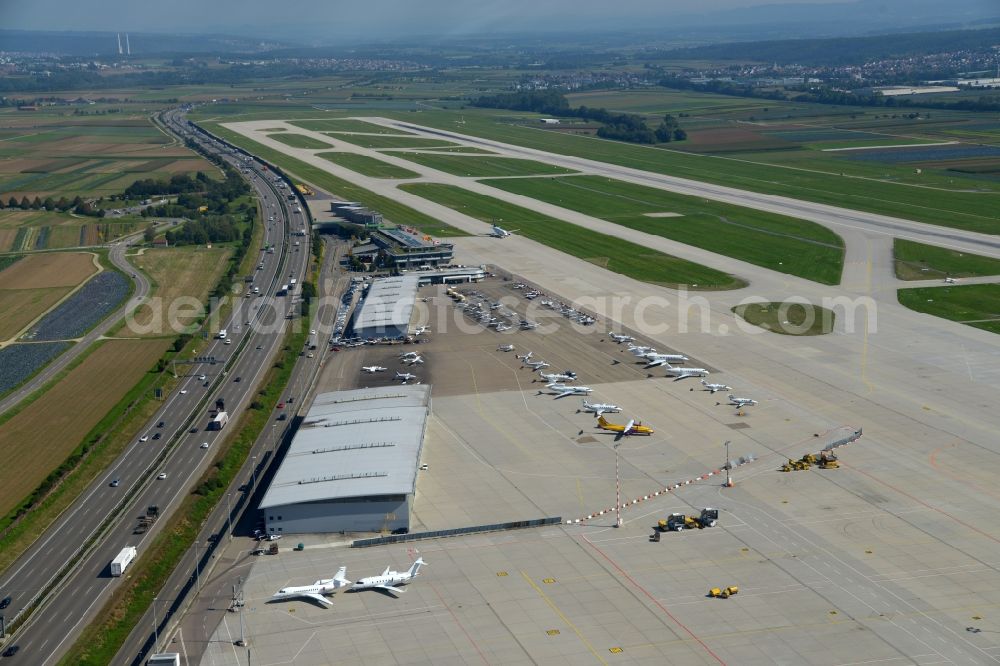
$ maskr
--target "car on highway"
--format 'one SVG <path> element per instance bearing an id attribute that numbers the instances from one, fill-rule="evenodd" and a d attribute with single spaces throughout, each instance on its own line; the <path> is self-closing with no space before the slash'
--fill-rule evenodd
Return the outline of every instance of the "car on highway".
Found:
<path id="1" fill-rule="evenodd" d="M 311 352 L 307 354 L 307 358 L 314 358 L 314 353 Z"/>
<path id="2" fill-rule="evenodd" d="M 165 421 L 162 421 L 162 420 L 158 422 L 157 427 L 158 428 L 163 428 L 165 425 Z"/>
<path id="3" fill-rule="evenodd" d="M 120 480 L 119 478 L 115 478 L 109 483 L 110 487 L 118 487 L 120 484 Z"/>
<path id="4" fill-rule="evenodd" d="M 277 418 L 278 421 L 283 421 L 287 419 L 287 413 L 281 413 Z"/>
<path id="5" fill-rule="evenodd" d="M 155 433 L 154 434 L 152 437 L 153 440 L 159 440 L 161 437 L 161 433 L 159 432 Z"/>
<path id="6" fill-rule="evenodd" d="M 234 383 L 240 383 L 242 378 L 239 376 L 238 376 L 233 379 Z"/>
<path id="7" fill-rule="evenodd" d="M 167 473 L 165 472 L 161 472 L 158 476 L 157 478 L 160 480 L 164 480 L 167 479 Z"/>
<path id="8" fill-rule="evenodd" d="M 3 653 L 3 657 L 12 657 L 16 655 L 19 650 L 19 645 L 10 645 Z"/>
<path id="9" fill-rule="evenodd" d="M 310 335 L 316 335 L 316 333 L 317 333 L 315 329 L 311 329 L 313 330 L 310 330 Z"/>
<path id="10" fill-rule="evenodd" d="M 201 374 L 197 377 L 201 381 L 205 381 L 207 377 L 206 376 L 205 374 Z"/>
<path id="11" fill-rule="evenodd" d="M 181 389 L 179 393 L 182 395 L 186 395 L 188 391 L 185 389 Z"/>
<path id="12" fill-rule="evenodd" d="M 224 341 L 224 345 L 230 345 L 232 344 L 232 340 L 229 338 L 228 338 Z"/>
<path id="13" fill-rule="evenodd" d="M 145 442 L 149 440 L 149 436 L 147 433 L 139 438 L 139 442 Z"/>
<path id="14" fill-rule="evenodd" d="M 207 442 L 203 442 L 200 446 L 201 449 L 208 449 L 209 447 L 209 443 Z"/>
<path id="15" fill-rule="evenodd" d="M 285 405 L 285 403 L 283 402 L 279 402 L 277 405 L 277 409 L 284 409 Z"/>
<path id="16" fill-rule="evenodd" d="M 256 347 L 257 350 L 260 350 L 264 347 L 260 344 L 259 343 Z"/>
<path id="17" fill-rule="evenodd" d="M 1 601 L 0 602 L 0 609 L 4 609 L 11 605 L 12 599 L 12 597 L 11 596 L 7 596 Z"/>

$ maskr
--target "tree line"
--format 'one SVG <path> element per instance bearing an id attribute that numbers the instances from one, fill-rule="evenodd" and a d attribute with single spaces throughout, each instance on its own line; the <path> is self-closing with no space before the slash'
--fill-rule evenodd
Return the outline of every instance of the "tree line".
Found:
<path id="1" fill-rule="evenodd" d="M 43 199 L 37 196 L 30 200 L 24 195 L 19 201 L 13 195 L 5 203 L 0 199 L 0 209 L 6 208 L 10 209 L 55 211 L 93 217 L 105 217 L 105 210 L 97 207 L 79 196 L 69 199 L 64 196 L 57 199 L 50 196 Z"/>
<path id="2" fill-rule="evenodd" d="M 565 96 L 554 90 L 545 91 L 521 91 L 482 96 L 472 102 L 472 106 L 533 112 L 558 117 L 577 118 L 602 123 L 596 134 L 603 138 L 642 144 L 650 144 L 686 140 L 687 134 L 669 113 L 655 130 L 650 128 L 643 117 L 635 114 L 619 113 L 610 111 L 604 108 L 581 106 L 572 108 Z"/>

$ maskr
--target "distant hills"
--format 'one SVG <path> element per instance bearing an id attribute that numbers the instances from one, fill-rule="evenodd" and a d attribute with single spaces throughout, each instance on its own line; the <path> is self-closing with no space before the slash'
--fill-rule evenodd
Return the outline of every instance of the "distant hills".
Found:
<path id="1" fill-rule="evenodd" d="M 118 53 L 117 32 L 36 31 L 18 30 L 0 30 L 0 51 L 15 52 L 43 52 L 73 56 L 110 56 Z M 132 55 L 138 57 L 147 55 L 213 53 L 241 53 L 261 51 L 278 45 L 274 42 L 265 43 L 251 38 L 220 35 L 183 35 L 136 32 L 128 34 Z M 121 33 L 123 47 L 125 42 L 125 34 Z"/>

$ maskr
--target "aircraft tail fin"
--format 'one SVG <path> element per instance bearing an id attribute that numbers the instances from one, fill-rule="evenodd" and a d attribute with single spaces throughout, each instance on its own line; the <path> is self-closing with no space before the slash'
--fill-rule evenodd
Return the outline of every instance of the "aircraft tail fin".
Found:
<path id="1" fill-rule="evenodd" d="M 351 581 L 346 579 L 346 566 L 341 566 L 337 572 L 334 578 L 334 580 L 338 587 L 351 585 Z"/>
<path id="2" fill-rule="evenodd" d="M 421 557 L 414 561 L 408 573 L 410 577 L 414 577 L 418 575 L 420 567 L 426 564 L 424 560 Z"/>
<path id="3" fill-rule="evenodd" d="M 604 426 L 608 425 L 608 423 L 606 420 L 603 416 L 604 415 L 599 415 L 598 417 L 598 421 L 599 425 Z"/>

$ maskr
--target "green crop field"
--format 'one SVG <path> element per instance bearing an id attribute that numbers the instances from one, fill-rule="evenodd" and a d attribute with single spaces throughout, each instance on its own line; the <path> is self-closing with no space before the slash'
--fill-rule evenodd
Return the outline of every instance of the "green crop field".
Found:
<path id="1" fill-rule="evenodd" d="M 321 141 L 306 135 L 291 133 L 277 133 L 268 135 L 268 137 L 295 148 L 314 149 L 327 149 L 332 147 L 332 144 Z"/>
<path id="2" fill-rule="evenodd" d="M 328 133 L 332 138 L 354 144 L 365 148 L 374 149 L 399 148 L 430 148 L 455 146 L 456 144 L 446 141 L 419 137 L 401 136 L 397 134 L 387 135 L 372 135 L 341 133 Z"/>
<path id="3" fill-rule="evenodd" d="M 481 177 L 545 175 L 574 173 L 572 170 L 531 160 L 503 157 L 452 155 L 442 155 L 418 153 L 400 153 L 398 156 L 428 167 L 458 176 Z"/>
<path id="4" fill-rule="evenodd" d="M 903 280 L 917 280 L 944 277 L 948 276 L 957 278 L 1000 275 L 1000 259 L 992 258 L 919 243 L 903 239 L 895 238 L 893 247 L 896 277 Z"/>
<path id="5" fill-rule="evenodd" d="M 885 180 L 841 176 L 826 162 L 829 171 L 809 170 L 716 155 L 693 154 L 667 148 L 642 146 L 521 126 L 510 121 L 528 116 L 466 110 L 460 118 L 465 122 L 456 125 L 457 113 L 429 111 L 402 116 L 389 111 L 384 114 L 415 123 L 565 155 L 569 155 L 753 191 L 786 196 L 848 208 L 987 233 L 1000 233 L 1000 191 L 967 191 L 972 181 L 955 177 L 955 185 L 929 188 Z M 882 172 L 893 172 L 892 167 L 883 164 Z M 811 150 L 810 155 L 825 155 Z"/>
<path id="6" fill-rule="evenodd" d="M 409 207 L 343 180 L 324 170 L 265 146 L 216 123 L 203 123 L 206 129 L 256 155 L 281 167 L 295 176 L 345 200 L 357 201 L 383 214 L 386 220 L 402 225 L 411 225 L 432 236 L 463 236 L 467 234 L 444 223 Z"/>
<path id="7" fill-rule="evenodd" d="M 482 182 L 494 187 L 564 207 L 634 229 L 674 240 L 781 272 L 827 284 L 839 284 L 843 262 L 843 240 L 821 225 L 802 220 L 594 176 L 488 180 Z"/>
<path id="8" fill-rule="evenodd" d="M 683 285 L 699 289 L 734 289 L 745 285 L 736 277 L 611 236 L 548 217 L 494 198 L 473 193 L 459 187 L 438 184 L 414 183 L 401 185 L 400 188 L 486 222 L 498 219 L 510 220 L 519 228 L 519 234 L 561 251 L 634 279 L 672 288 Z"/>
<path id="9" fill-rule="evenodd" d="M 376 178 L 418 178 L 420 174 L 381 160 L 356 153 L 344 152 L 318 152 L 318 156 L 363 175 Z"/>
<path id="10" fill-rule="evenodd" d="M 978 284 L 941 287 L 910 288 L 898 290 L 898 299 L 901 304 L 915 311 L 939 317 L 996 333 L 1000 333 L 1000 284 Z"/>
<path id="11" fill-rule="evenodd" d="M 289 123 L 295 126 L 314 131 L 337 132 L 352 132 L 397 135 L 406 135 L 411 133 L 393 128 L 392 129 L 376 124 L 348 118 L 335 119 L 296 121 Z"/>

